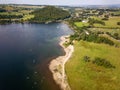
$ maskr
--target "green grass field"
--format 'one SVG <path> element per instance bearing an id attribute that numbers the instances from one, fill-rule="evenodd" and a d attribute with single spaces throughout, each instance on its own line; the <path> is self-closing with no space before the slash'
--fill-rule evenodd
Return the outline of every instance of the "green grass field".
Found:
<path id="1" fill-rule="evenodd" d="M 23 18 L 21 18 L 19 20 L 23 20 L 23 21 L 26 21 L 34 17 L 34 15 L 31 15 L 29 13 L 32 12 L 33 10 L 20 10 L 19 12 L 1 12 L 0 15 L 23 15 Z M 13 19 L 13 20 L 16 20 L 16 19 Z M 18 20 L 18 19 L 17 20 Z"/>
<path id="2" fill-rule="evenodd" d="M 70 85 L 72 90 L 120 90 L 120 48 L 115 48 L 115 47 L 103 44 L 98 44 L 82 41 L 75 43 L 75 50 L 70 60 L 67 62 L 66 67 L 66 72 L 68 77 L 68 81 Z M 85 62 L 83 59 L 84 56 L 89 56 L 91 59 L 91 61 L 96 57 L 104 58 L 105 59 L 109 61 L 116 67 L 115 69 L 109 68 L 105 68 L 101 66 L 98 66 L 92 63 L 92 62 Z"/>
<path id="3" fill-rule="evenodd" d="M 89 24 L 88 23 L 80 22 L 75 22 L 74 24 L 78 27 L 89 26 Z"/>
<path id="4" fill-rule="evenodd" d="M 20 10 L 19 13 L 28 14 L 32 12 L 34 10 Z"/>
<path id="5" fill-rule="evenodd" d="M 22 15 L 24 13 L 18 12 L 4 12 L 0 13 L 0 15 Z"/>
<path id="6" fill-rule="evenodd" d="M 109 28 L 120 28 L 120 25 L 117 25 L 117 22 L 120 22 L 120 17 L 110 17 L 109 20 L 105 20 L 104 23 L 105 21 L 105 26 L 104 26 L 100 24 L 94 24 L 94 27 Z M 99 20 L 103 18 L 94 17 L 94 18 Z"/>
<path id="7" fill-rule="evenodd" d="M 120 11 L 116 11 L 118 12 L 110 12 L 116 15 L 119 15 L 120 13 Z"/>
<path id="8" fill-rule="evenodd" d="M 100 36 L 105 37 L 109 39 L 114 42 L 115 46 L 119 47 L 120 49 L 120 41 L 117 40 L 113 38 L 106 34 L 102 34 L 98 36 Z"/>
<path id="9" fill-rule="evenodd" d="M 120 29 L 111 29 L 99 28 L 89 28 L 89 30 L 95 33 L 101 31 L 99 32 L 104 32 L 104 33 L 108 32 L 112 34 L 113 36 L 114 33 L 118 33 L 120 38 Z M 107 35 L 101 35 L 107 37 L 108 38 L 114 42 L 114 43 L 120 47 L 120 42 L 118 40 L 114 39 L 111 37 Z"/>
<path id="10" fill-rule="evenodd" d="M 35 17 L 33 16 L 35 15 L 28 15 L 30 14 L 26 15 L 21 19 L 25 21 L 30 19 Z"/>
<path id="11" fill-rule="evenodd" d="M 0 15 L 21 15 L 26 14 L 24 15 L 28 14 L 34 10 L 20 10 L 17 12 L 0 12 Z"/>
<path id="12" fill-rule="evenodd" d="M 113 29 L 101 28 L 89 28 L 90 31 L 96 32 L 100 31 L 103 32 L 110 32 L 111 34 L 115 33 L 119 33 L 120 35 L 120 29 Z"/>
<path id="13" fill-rule="evenodd" d="M 120 28 L 120 25 L 117 25 L 117 22 L 120 22 L 120 17 L 110 17 L 109 20 L 101 20 L 104 21 L 105 22 L 105 26 L 100 24 L 94 24 L 94 27 L 101 28 Z M 74 24 L 78 27 L 87 26 L 89 26 L 89 23 L 79 22 L 75 22 Z M 98 20 L 100 20 L 103 18 L 98 17 L 90 17 Z"/>

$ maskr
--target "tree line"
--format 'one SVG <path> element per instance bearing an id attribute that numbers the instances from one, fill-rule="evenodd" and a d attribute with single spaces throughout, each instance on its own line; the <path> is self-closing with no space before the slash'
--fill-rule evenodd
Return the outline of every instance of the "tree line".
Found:
<path id="1" fill-rule="evenodd" d="M 103 58 L 97 57 L 96 57 L 92 60 L 91 60 L 89 56 L 84 56 L 83 59 L 85 62 L 91 62 L 92 61 L 92 63 L 98 65 L 96 66 L 101 66 L 107 68 L 114 68 L 115 70 L 116 67 L 114 65 L 113 66 L 111 62 Z"/>

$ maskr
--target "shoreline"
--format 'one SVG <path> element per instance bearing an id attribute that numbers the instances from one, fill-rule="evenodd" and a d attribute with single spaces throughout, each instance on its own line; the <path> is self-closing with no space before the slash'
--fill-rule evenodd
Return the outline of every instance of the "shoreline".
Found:
<path id="1" fill-rule="evenodd" d="M 52 60 L 51 61 L 49 65 L 49 68 L 53 75 L 53 78 L 57 85 L 58 84 L 62 90 L 71 90 L 71 89 L 67 81 L 67 77 L 65 71 L 65 65 L 66 63 L 72 55 L 72 54 L 74 50 L 74 49 L 73 45 L 69 45 L 68 47 L 65 47 L 63 44 L 68 41 L 69 41 L 68 36 L 61 36 L 60 40 L 61 40 L 59 44 L 60 44 L 60 46 L 64 49 L 65 53 L 65 55 L 63 56 L 59 56 L 56 58 Z"/>

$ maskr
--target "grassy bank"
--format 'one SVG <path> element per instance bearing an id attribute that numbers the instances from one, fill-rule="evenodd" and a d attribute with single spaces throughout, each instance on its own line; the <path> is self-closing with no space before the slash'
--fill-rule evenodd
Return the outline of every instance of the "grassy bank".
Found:
<path id="1" fill-rule="evenodd" d="M 115 47 L 103 44 L 98 44 L 82 41 L 75 43 L 75 50 L 72 57 L 68 62 L 66 65 L 66 72 L 68 77 L 68 81 L 70 85 L 72 90 L 120 90 L 120 58 L 119 54 L 120 52 L 120 48 L 115 48 Z M 117 68 L 106 68 L 102 66 L 98 66 L 98 65 L 92 63 L 92 61 L 96 58 L 94 57 L 98 57 L 103 58 L 110 62 L 110 63 L 116 67 Z M 84 60 L 84 56 L 86 56 L 90 57 L 90 62 L 85 62 Z"/>

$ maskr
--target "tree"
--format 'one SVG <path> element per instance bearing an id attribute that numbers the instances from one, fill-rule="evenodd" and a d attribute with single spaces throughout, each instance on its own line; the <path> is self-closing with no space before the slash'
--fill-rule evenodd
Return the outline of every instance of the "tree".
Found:
<path id="1" fill-rule="evenodd" d="M 120 25 L 120 22 L 117 22 L 117 25 Z"/>
<path id="2" fill-rule="evenodd" d="M 120 39 L 119 34 L 118 33 L 114 33 L 113 36 L 115 39 Z"/>

